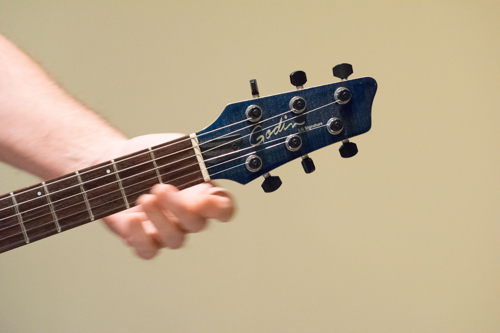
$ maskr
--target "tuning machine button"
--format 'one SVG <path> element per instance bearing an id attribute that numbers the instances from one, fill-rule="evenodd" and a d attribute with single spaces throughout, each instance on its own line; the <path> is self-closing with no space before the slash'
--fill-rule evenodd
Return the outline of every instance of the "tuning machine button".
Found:
<path id="1" fill-rule="evenodd" d="M 342 141 L 342 144 L 339 150 L 341 157 L 345 158 L 349 158 L 355 156 L 358 152 L 357 145 L 354 143 L 346 139 Z"/>
<path id="2" fill-rule="evenodd" d="M 347 79 L 353 72 L 353 68 L 351 64 L 346 63 L 342 63 L 333 67 L 333 75 L 336 77 L 341 79 L 342 80 L 347 80 Z"/>
<path id="3" fill-rule="evenodd" d="M 290 74 L 290 80 L 291 84 L 295 86 L 299 90 L 303 89 L 303 85 L 307 82 L 307 77 L 305 71 L 295 71 Z M 303 98 L 299 96 L 295 96 L 290 100 L 289 104 L 290 110 L 296 114 L 300 114 L 306 110 L 306 102 Z"/>
<path id="4" fill-rule="evenodd" d="M 309 174 L 315 171 L 315 166 L 313 161 L 308 155 L 304 155 L 303 154 L 301 163 L 304 170 L 306 174 Z"/>
<path id="5" fill-rule="evenodd" d="M 303 86 L 307 81 L 306 73 L 303 71 L 295 71 L 290 74 L 290 81 L 292 85 L 294 85 L 299 91 L 299 89 L 303 89 Z"/>
<path id="6" fill-rule="evenodd" d="M 267 193 L 268 193 L 276 191 L 282 184 L 280 177 L 276 176 L 272 176 L 268 173 L 265 173 L 263 176 L 265 179 L 261 186 L 266 194 Z"/>
<path id="7" fill-rule="evenodd" d="M 251 79 L 253 80 L 250 80 L 251 91 L 253 98 L 259 98 L 260 96 L 257 84 L 256 79 Z"/>

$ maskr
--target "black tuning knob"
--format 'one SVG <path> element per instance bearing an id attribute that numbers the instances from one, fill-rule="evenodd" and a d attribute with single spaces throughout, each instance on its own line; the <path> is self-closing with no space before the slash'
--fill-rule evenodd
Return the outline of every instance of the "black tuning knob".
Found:
<path id="1" fill-rule="evenodd" d="M 353 68 L 351 64 L 346 63 L 342 63 L 333 67 L 333 74 L 334 76 L 339 78 L 342 80 L 346 80 L 353 72 Z"/>
<path id="2" fill-rule="evenodd" d="M 351 142 L 348 140 L 344 140 L 339 150 L 341 157 L 346 158 L 352 157 L 356 155 L 358 152 L 357 146 L 355 143 Z"/>
<path id="3" fill-rule="evenodd" d="M 282 184 L 282 183 L 281 179 L 277 176 L 272 176 L 268 173 L 267 173 L 263 175 L 265 179 L 261 186 L 262 186 L 263 189 L 265 193 L 268 193 L 276 191 Z"/>
<path id="4" fill-rule="evenodd" d="M 291 84 L 295 86 L 298 89 L 302 89 L 304 84 L 308 81 L 307 80 L 306 73 L 303 71 L 295 71 L 290 74 L 290 80 Z"/>
<path id="5" fill-rule="evenodd" d="M 303 157 L 302 155 L 302 159 L 301 163 L 304 170 L 306 174 L 309 174 L 315 171 L 315 166 L 313 161 L 308 155 L 304 155 Z"/>

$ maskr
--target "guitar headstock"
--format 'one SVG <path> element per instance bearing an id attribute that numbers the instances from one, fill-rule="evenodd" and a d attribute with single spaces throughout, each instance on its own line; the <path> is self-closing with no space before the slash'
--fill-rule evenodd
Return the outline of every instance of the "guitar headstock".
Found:
<path id="1" fill-rule="evenodd" d="M 337 142 L 343 142 L 340 150 L 342 157 L 351 157 L 357 153 L 356 145 L 348 139 L 367 132 L 371 126 L 371 109 L 377 86 L 376 80 L 368 77 L 350 80 L 345 80 L 352 71 L 351 65 L 344 64 L 334 67 L 334 74 L 344 79 L 340 82 L 309 88 L 301 88 L 306 81 L 305 73 L 300 71 L 291 74 L 291 80 L 298 90 L 271 96 L 260 97 L 255 80 L 251 80 L 253 99 L 227 105 L 217 120 L 209 126 L 196 134 L 207 171 L 211 179 L 228 179 L 245 184 L 263 175 L 266 179 L 262 186 L 267 193 L 273 191 L 281 185 L 279 178 L 269 176 L 270 171 L 294 159 L 302 157 L 302 164 L 306 173 L 314 171 L 314 164 L 307 154 Z"/>

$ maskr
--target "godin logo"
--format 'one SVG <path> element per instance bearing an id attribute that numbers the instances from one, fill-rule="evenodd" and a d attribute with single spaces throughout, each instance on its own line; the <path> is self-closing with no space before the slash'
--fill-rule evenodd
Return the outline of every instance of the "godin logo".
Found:
<path id="1" fill-rule="evenodd" d="M 263 132 L 261 125 L 256 125 L 252 130 L 250 136 L 250 143 L 252 146 L 256 146 L 264 144 L 266 140 L 270 140 L 271 138 L 275 137 L 280 133 L 287 130 L 292 129 L 305 124 L 305 122 L 293 122 L 285 123 L 287 118 L 286 116 L 280 118 L 279 122 L 274 126 L 270 128 Z"/>

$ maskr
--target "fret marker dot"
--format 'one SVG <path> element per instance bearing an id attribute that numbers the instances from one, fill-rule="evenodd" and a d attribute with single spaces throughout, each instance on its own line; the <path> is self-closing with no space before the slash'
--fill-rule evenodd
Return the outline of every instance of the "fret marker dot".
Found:
<path id="1" fill-rule="evenodd" d="M 108 173 L 109 175 L 110 171 L 109 168 L 108 170 L 107 168 L 106 173 Z"/>
<path id="2" fill-rule="evenodd" d="M 37 192 L 37 194 L 39 197 L 42 193 L 41 192 Z"/>

